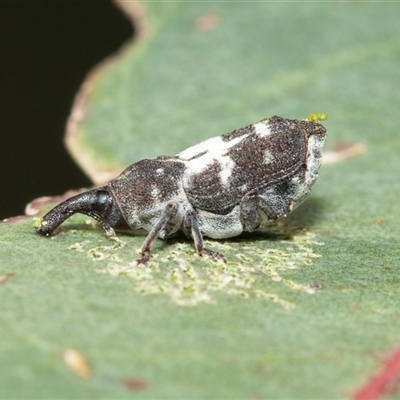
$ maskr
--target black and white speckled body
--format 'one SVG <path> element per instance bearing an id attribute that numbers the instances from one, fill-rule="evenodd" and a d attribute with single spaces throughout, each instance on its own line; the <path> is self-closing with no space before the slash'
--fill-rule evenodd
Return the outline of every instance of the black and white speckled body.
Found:
<path id="1" fill-rule="evenodd" d="M 227 238 L 236 236 L 245 231 L 253 231 L 265 222 L 272 221 L 289 213 L 303 201 L 309 193 L 318 176 L 326 133 L 325 127 L 317 123 L 298 120 L 290 120 L 275 116 L 224 135 L 207 140 L 187 149 L 174 157 L 163 156 L 137 162 L 129 167 L 118 177 L 102 188 L 89 191 L 65 201 L 44 216 L 37 229 L 40 234 L 48 235 L 67 218 L 74 213 L 79 212 L 89 215 L 98 220 L 109 235 L 115 234 L 112 228 L 125 223 L 133 230 L 146 229 L 149 233 L 142 248 L 143 257 L 139 262 L 145 262 L 149 259 L 151 243 L 158 237 L 166 238 L 180 231 L 193 238 L 198 253 L 206 252 L 224 260 L 223 256 L 203 247 L 203 235 L 213 238 Z"/>

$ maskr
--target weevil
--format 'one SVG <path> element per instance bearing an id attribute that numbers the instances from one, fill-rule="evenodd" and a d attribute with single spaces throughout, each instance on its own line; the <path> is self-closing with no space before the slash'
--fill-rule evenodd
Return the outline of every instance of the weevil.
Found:
<path id="1" fill-rule="evenodd" d="M 326 136 L 326 128 L 312 120 L 294 120 L 273 116 L 223 135 L 209 139 L 187 149 L 174 156 L 161 156 L 136 162 L 105 186 L 71 197 L 48 212 L 35 227 L 38 233 L 48 236 L 69 217 L 76 213 L 86 214 L 99 222 L 108 236 L 115 236 L 114 228 L 124 225 L 133 230 L 145 229 L 148 233 L 141 249 L 142 257 L 136 262 L 145 264 L 150 258 L 150 247 L 157 238 L 165 239 L 180 231 L 193 240 L 196 251 L 200 256 L 204 252 L 219 260 L 226 262 L 224 255 L 204 247 L 203 236 L 218 239 L 231 238 L 245 231 L 252 232 L 263 224 L 287 215 L 306 198 L 317 178 L 322 156 L 322 151 Z"/>

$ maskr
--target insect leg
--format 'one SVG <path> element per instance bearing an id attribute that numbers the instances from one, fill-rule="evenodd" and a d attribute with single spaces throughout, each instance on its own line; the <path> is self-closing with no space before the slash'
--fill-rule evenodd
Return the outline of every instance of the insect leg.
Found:
<path id="1" fill-rule="evenodd" d="M 166 206 L 164 213 L 148 234 L 141 248 L 142 258 L 137 260 L 137 264 L 145 264 L 150 258 L 150 250 L 151 246 L 154 241 L 159 235 L 162 230 L 167 226 L 168 222 L 176 216 L 179 207 L 178 203 L 174 202 L 169 202 Z"/>
<path id="2" fill-rule="evenodd" d="M 240 215 L 241 221 L 247 231 L 252 232 L 260 226 L 261 220 L 258 210 L 259 209 L 265 213 L 269 220 L 274 221 L 290 212 L 292 208 L 292 198 L 288 197 L 284 189 L 280 187 L 282 185 L 276 185 L 256 191 L 247 193 L 243 198 L 240 205 Z"/>
<path id="3" fill-rule="evenodd" d="M 197 215 L 195 211 L 188 211 L 186 214 L 186 222 L 190 229 L 191 235 L 194 241 L 194 243 L 197 253 L 201 256 L 203 252 L 207 253 L 210 256 L 218 260 L 222 261 L 226 263 L 226 259 L 224 255 L 220 253 L 214 251 L 205 247 L 204 248 L 203 236 L 201 232 L 197 218 Z"/>
<path id="4" fill-rule="evenodd" d="M 258 228 L 261 222 L 261 219 L 257 211 L 259 199 L 257 192 L 253 192 L 245 195 L 240 204 L 240 219 L 243 226 L 246 231 L 251 232 Z"/>

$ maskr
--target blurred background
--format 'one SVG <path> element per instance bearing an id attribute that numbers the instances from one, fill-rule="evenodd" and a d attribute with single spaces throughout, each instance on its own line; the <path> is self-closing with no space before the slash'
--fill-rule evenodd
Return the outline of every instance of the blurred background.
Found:
<path id="1" fill-rule="evenodd" d="M 0 219 L 23 214 L 25 205 L 36 197 L 61 194 L 70 189 L 90 186 L 91 182 L 75 164 L 63 145 L 64 130 L 74 97 L 89 70 L 104 58 L 117 50 L 134 33 L 131 24 L 122 12 L 109 1 L 81 1 L 77 2 L 63 1 L 0 1 Z"/>

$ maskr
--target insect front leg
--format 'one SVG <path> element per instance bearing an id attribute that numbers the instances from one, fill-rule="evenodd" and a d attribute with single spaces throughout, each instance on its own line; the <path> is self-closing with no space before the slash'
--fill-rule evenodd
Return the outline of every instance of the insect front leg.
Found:
<path id="1" fill-rule="evenodd" d="M 240 204 L 240 219 L 246 231 L 252 232 L 260 226 L 261 220 L 258 210 L 259 209 L 265 213 L 269 220 L 274 221 L 290 212 L 292 209 L 293 200 L 287 195 L 287 190 L 285 191 L 279 184 L 271 187 L 265 188 L 247 193 L 243 198 Z"/>
<path id="2" fill-rule="evenodd" d="M 224 255 L 220 253 L 214 251 L 205 247 L 204 248 L 203 236 L 201 231 L 199 225 L 196 211 L 191 210 L 186 213 L 185 220 L 185 230 L 189 232 L 193 238 L 196 251 L 201 256 L 203 252 L 216 259 L 217 260 L 222 261 L 226 263 L 226 259 Z"/>
<path id="3" fill-rule="evenodd" d="M 150 257 L 150 249 L 152 244 L 157 238 L 162 230 L 165 229 L 169 222 L 176 217 L 180 205 L 176 202 L 171 202 L 166 205 L 163 215 L 161 217 L 151 230 L 147 236 L 141 248 L 142 258 L 136 260 L 137 264 L 144 264 L 149 261 Z"/>

